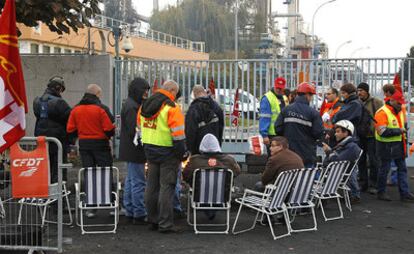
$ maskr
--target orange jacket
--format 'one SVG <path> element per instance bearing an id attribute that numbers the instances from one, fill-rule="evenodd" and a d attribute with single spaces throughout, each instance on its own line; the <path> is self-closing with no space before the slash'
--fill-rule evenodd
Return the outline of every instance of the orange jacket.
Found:
<path id="1" fill-rule="evenodd" d="M 324 110 L 321 113 L 322 116 L 324 113 L 328 113 L 330 117 L 331 120 L 327 122 L 323 122 L 324 128 L 327 129 L 332 129 L 334 125 L 333 126 L 332 120 L 335 114 L 341 109 L 341 105 L 342 105 L 339 100 L 339 98 L 335 99 L 332 103 L 326 103 Z"/>

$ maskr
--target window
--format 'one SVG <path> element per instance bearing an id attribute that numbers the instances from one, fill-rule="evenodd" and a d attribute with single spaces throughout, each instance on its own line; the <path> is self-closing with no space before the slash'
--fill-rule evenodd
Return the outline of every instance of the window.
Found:
<path id="1" fill-rule="evenodd" d="M 72 53 L 71 49 L 64 49 L 64 53 L 67 54 L 71 54 Z"/>
<path id="2" fill-rule="evenodd" d="M 73 51 L 76 53 L 74 54 L 81 54 L 81 52 L 82 51 L 78 50 Z"/>
<path id="3" fill-rule="evenodd" d="M 50 52 L 50 46 L 45 46 L 44 44 L 43 49 L 43 54 L 50 54 L 51 50 Z"/>
<path id="4" fill-rule="evenodd" d="M 30 52 L 31 54 L 35 54 L 39 53 L 39 45 L 37 44 L 33 44 L 33 42 L 30 46 Z"/>
<path id="5" fill-rule="evenodd" d="M 62 51 L 63 50 L 59 47 L 55 47 L 54 49 L 54 53 L 61 53 Z"/>

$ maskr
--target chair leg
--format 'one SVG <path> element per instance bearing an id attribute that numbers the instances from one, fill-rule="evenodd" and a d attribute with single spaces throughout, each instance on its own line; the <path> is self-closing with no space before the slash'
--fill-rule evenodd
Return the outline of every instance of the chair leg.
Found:
<path id="1" fill-rule="evenodd" d="M 328 218 L 325 213 L 323 205 L 320 199 L 320 201 L 319 201 L 321 208 L 322 213 L 324 217 L 325 221 L 335 220 L 338 219 L 342 219 L 343 217 L 343 213 L 341 204 L 340 199 L 340 197 L 335 198 L 337 199 L 337 203 L 339 210 L 339 216 L 335 217 L 330 217 Z"/>
<path id="2" fill-rule="evenodd" d="M 292 222 L 293 224 L 293 220 L 290 221 L 291 225 L 290 224 L 291 230 L 291 232 L 296 232 L 294 233 L 301 232 L 312 231 L 316 231 L 317 229 L 317 223 L 316 218 L 315 209 L 314 207 L 310 207 L 313 219 L 313 227 L 309 228 L 301 229 L 293 229 Z"/>
<path id="3" fill-rule="evenodd" d="M 187 204 L 187 223 L 192 226 L 194 224 L 192 223 L 191 222 L 191 198 L 190 196 L 191 194 L 188 195 Z"/>
<path id="4" fill-rule="evenodd" d="M 352 212 L 352 208 L 350 200 L 349 192 L 348 191 L 344 189 L 343 192 L 344 190 L 344 195 L 345 205 L 348 209 L 348 210 Z"/>
<path id="5" fill-rule="evenodd" d="M 237 214 L 236 217 L 235 221 L 232 228 L 232 232 L 233 234 L 237 234 L 249 231 L 250 230 L 254 229 L 255 225 L 256 227 L 256 222 L 259 215 L 260 211 L 257 212 L 252 225 L 251 227 L 243 230 L 237 231 L 235 231 L 236 225 L 240 215 L 243 205 L 243 203 L 241 203 Z"/>
<path id="6" fill-rule="evenodd" d="M 290 226 L 289 219 L 287 212 L 288 211 L 284 211 L 283 214 L 286 221 L 287 231 L 287 233 L 286 234 L 278 235 L 279 236 L 275 235 L 275 234 L 272 222 L 269 214 L 266 214 L 267 220 L 268 218 L 269 227 L 270 227 L 273 238 L 275 240 L 291 235 L 291 230 Z"/>

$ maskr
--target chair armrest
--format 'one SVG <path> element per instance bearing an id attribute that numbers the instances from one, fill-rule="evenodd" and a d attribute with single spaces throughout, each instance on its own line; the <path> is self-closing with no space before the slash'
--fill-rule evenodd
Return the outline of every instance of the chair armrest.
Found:
<path id="1" fill-rule="evenodd" d="M 269 195 L 270 194 L 255 191 L 250 189 L 245 189 L 244 194 L 252 194 L 257 196 L 261 196 L 264 197 Z"/>

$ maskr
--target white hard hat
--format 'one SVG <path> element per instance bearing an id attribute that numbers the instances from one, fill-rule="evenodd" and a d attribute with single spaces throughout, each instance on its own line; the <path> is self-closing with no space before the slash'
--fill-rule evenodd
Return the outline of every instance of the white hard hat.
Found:
<path id="1" fill-rule="evenodd" d="M 341 120 L 336 123 L 335 122 L 335 126 L 338 126 L 346 129 L 350 131 L 353 136 L 354 132 L 354 125 L 348 120 Z"/>

